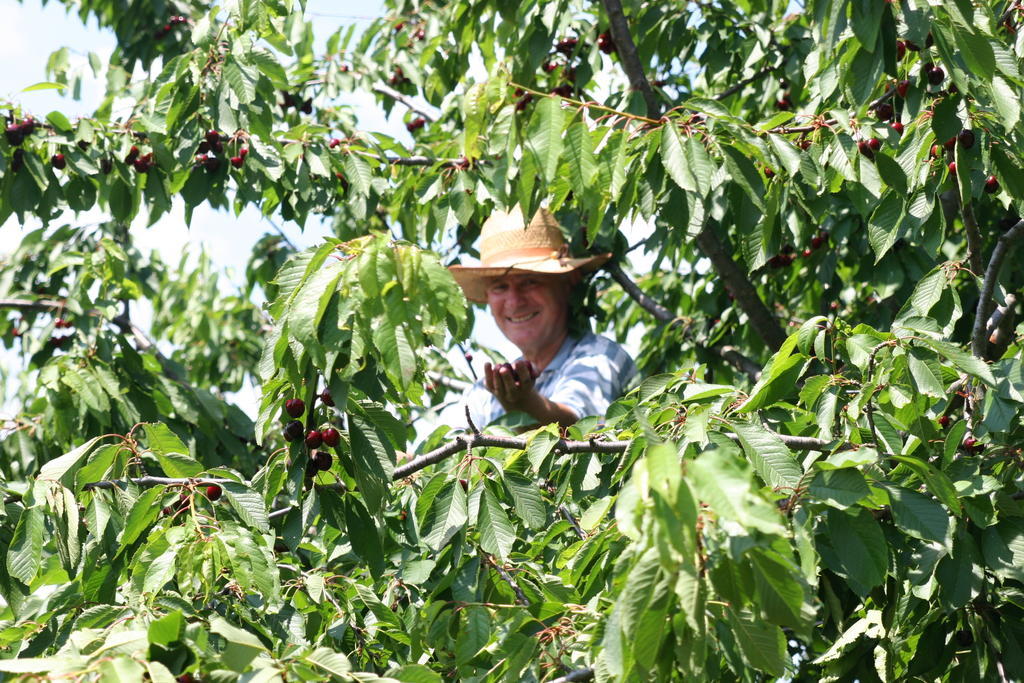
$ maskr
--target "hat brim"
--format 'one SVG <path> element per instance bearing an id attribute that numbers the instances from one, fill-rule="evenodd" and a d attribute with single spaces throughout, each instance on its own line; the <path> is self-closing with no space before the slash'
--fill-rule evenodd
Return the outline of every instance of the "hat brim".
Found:
<path id="1" fill-rule="evenodd" d="M 487 303 L 487 288 L 493 279 L 511 274 L 524 273 L 532 273 L 554 275 L 566 274 L 578 270 L 582 272 L 590 272 L 600 267 L 610 259 L 613 254 L 607 254 L 578 258 L 550 259 L 528 263 L 497 267 L 493 266 L 469 266 L 453 265 L 448 268 L 456 282 L 462 287 L 467 299 L 476 303 Z"/>

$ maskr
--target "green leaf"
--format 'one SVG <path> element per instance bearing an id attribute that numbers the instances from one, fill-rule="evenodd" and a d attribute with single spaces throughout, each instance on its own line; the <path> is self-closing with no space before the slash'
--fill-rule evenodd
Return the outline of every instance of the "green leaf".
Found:
<path id="1" fill-rule="evenodd" d="M 456 660 L 461 664 L 465 664 L 475 657 L 487 644 L 490 640 L 492 628 L 490 615 L 486 608 L 476 605 L 472 605 L 463 610 L 459 632 L 456 638 Z"/>
<path id="2" fill-rule="evenodd" d="M 355 151 L 351 151 L 342 155 L 342 162 L 345 179 L 350 183 L 352 188 L 361 196 L 365 196 L 370 193 L 372 177 L 372 172 L 368 163 Z"/>
<path id="3" fill-rule="evenodd" d="M 794 387 L 807 359 L 802 354 L 793 353 L 798 342 L 798 335 L 790 335 L 765 367 L 759 380 L 751 390 L 748 399 L 735 411 L 740 414 L 752 412 L 775 403 L 783 397 L 794 392 Z"/>
<path id="4" fill-rule="evenodd" d="M 935 571 L 935 579 L 939 589 L 940 602 L 946 610 L 959 610 L 979 594 L 984 584 L 984 574 L 976 544 L 972 536 L 967 533 L 959 532 L 954 540 L 953 552 L 940 560 Z"/>
<path id="5" fill-rule="evenodd" d="M 937 266 L 918 282 L 911 296 L 910 303 L 916 314 L 923 317 L 928 315 L 931 310 L 940 300 L 943 292 L 949 285 L 949 280 L 943 267 Z"/>
<path id="6" fill-rule="evenodd" d="M 948 545 L 951 518 L 945 509 L 937 502 L 917 492 L 893 485 L 885 485 L 889 495 L 893 517 L 897 526 L 911 536 L 924 540 L 934 541 L 943 545 Z"/>
<path id="7" fill-rule="evenodd" d="M 545 527 L 548 519 L 546 507 L 541 496 L 539 486 L 534 481 L 514 472 L 504 471 L 502 475 L 504 482 L 508 488 L 517 514 L 524 523 L 532 529 L 541 529 Z"/>
<path id="8" fill-rule="evenodd" d="M 596 177 L 598 169 L 595 158 L 593 141 L 585 123 L 581 122 L 574 122 L 569 126 L 565 136 L 567 165 L 569 173 L 569 178 L 573 191 L 582 197 L 591 187 Z"/>
<path id="9" fill-rule="evenodd" d="M 229 57 L 223 64 L 223 76 L 242 105 L 253 102 L 255 98 L 256 84 L 258 77 L 256 71 L 249 66 L 241 63 L 233 57 Z"/>
<path id="10" fill-rule="evenodd" d="M 888 545 L 877 522 L 873 519 L 869 511 L 863 508 L 857 508 L 851 511 L 828 510 L 826 514 L 826 526 L 829 540 L 840 564 L 836 569 L 839 573 L 844 574 L 859 588 L 858 592 L 863 593 L 883 582 L 888 568 Z"/>
<path id="11" fill-rule="evenodd" d="M 384 553 L 377 527 L 373 519 L 359 499 L 352 496 L 347 496 L 342 499 L 345 512 L 346 526 L 353 551 L 367 564 L 375 578 L 380 577 L 384 570 Z M 336 495 L 326 491 L 324 495 Z"/>
<path id="12" fill-rule="evenodd" d="M 525 142 L 526 147 L 534 157 L 539 171 L 546 181 L 552 182 L 556 180 L 558 167 L 563 148 L 562 132 L 565 122 L 565 114 L 559 98 L 551 97 L 543 97 L 536 105 L 534 113 L 531 119 Z"/>
<path id="13" fill-rule="evenodd" d="M 124 525 L 120 541 L 121 547 L 124 548 L 134 543 L 144 531 L 150 527 L 162 510 L 159 504 L 159 499 L 165 490 L 165 486 L 156 486 L 144 491 L 132 505 Z"/>
<path id="14" fill-rule="evenodd" d="M 87 441 L 80 446 L 69 452 L 45 463 L 41 466 L 37 479 L 42 480 L 56 481 L 70 488 L 74 483 L 75 473 L 81 468 L 92 448 L 101 437 L 96 437 Z"/>
<path id="15" fill-rule="evenodd" d="M 845 509 L 858 503 L 871 493 L 862 473 L 853 467 L 847 468 L 827 470 L 817 473 L 807 490 L 810 496 L 822 500 L 835 507 Z"/>
<path id="16" fill-rule="evenodd" d="M 46 90 L 57 89 L 62 90 L 68 87 L 67 84 L 49 81 L 42 82 L 38 82 L 22 89 L 21 92 L 29 92 L 41 90 Z"/>
<path id="17" fill-rule="evenodd" d="M 798 486 L 803 473 L 791 451 L 777 436 L 753 423 L 731 422 L 730 425 L 736 432 L 747 456 L 759 476 L 770 486 L 776 489 L 793 490 Z"/>
<path id="18" fill-rule="evenodd" d="M 163 423 L 144 423 L 143 428 L 150 453 L 157 458 L 166 476 L 186 478 L 195 476 L 205 469 L 203 465 L 191 458 L 187 446 Z"/>
<path id="19" fill-rule="evenodd" d="M 224 638 L 227 644 L 220 653 L 220 660 L 228 669 L 240 673 L 245 671 L 253 660 L 259 655 L 268 652 L 257 636 L 235 626 L 220 616 L 213 616 L 210 620 L 210 631 Z"/>
<path id="20" fill-rule="evenodd" d="M 40 570 L 42 558 L 42 551 L 44 543 L 44 513 L 41 508 L 31 507 L 22 512 L 6 554 L 7 572 L 28 586 Z"/>
<path id="21" fill-rule="evenodd" d="M 444 481 L 444 486 L 433 500 L 423 522 L 422 537 L 427 546 L 436 551 L 443 547 L 456 533 L 462 529 L 468 519 L 468 513 L 466 493 L 457 479 Z"/>
<path id="22" fill-rule="evenodd" d="M 871 216 L 868 226 L 868 236 L 870 244 L 875 253 L 875 263 L 878 263 L 894 244 L 898 236 L 898 226 L 903 213 L 903 200 L 896 192 L 887 192 Z"/>
<path id="23" fill-rule="evenodd" d="M 1021 109 L 1020 96 L 1001 76 L 995 75 L 990 84 L 992 95 L 992 100 L 999 115 L 1000 124 L 1008 132 L 1015 129 L 1020 118 Z"/>
<path id="24" fill-rule="evenodd" d="M 689 192 L 698 192 L 697 182 L 691 171 L 684 149 L 684 142 L 675 124 L 670 123 L 662 126 L 661 148 L 660 146 L 661 159 L 666 171 L 675 183 L 683 190 Z"/>
<path id="25" fill-rule="evenodd" d="M 987 39 L 970 31 L 961 29 L 952 32 L 959 50 L 971 72 L 973 77 L 982 82 L 990 82 L 993 78 L 996 66 L 994 52 Z"/>
<path id="26" fill-rule="evenodd" d="M 782 629 L 775 625 L 766 623 L 753 615 L 746 613 L 738 614 L 731 608 L 728 612 L 728 623 L 739 647 L 745 663 L 750 667 L 767 673 L 774 676 L 782 676 L 789 660 L 786 648 L 786 640 Z"/>
<path id="27" fill-rule="evenodd" d="M 938 354 L 948 359 L 959 369 L 981 380 L 990 387 L 995 387 L 995 379 L 988 365 L 982 360 L 962 350 L 951 343 L 923 337 L 919 341 L 935 350 Z"/>
<path id="28" fill-rule="evenodd" d="M 930 493 L 949 508 L 958 517 L 962 511 L 960 502 L 955 488 L 947 475 L 930 464 L 912 456 L 893 455 L 892 458 L 897 462 L 904 464 L 918 475 L 926 485 Z"/>
<path id="29" fill-rule="evenodd" d="M 419 664 L 407 664 L 398 668 L 389 670 L 387 675 L 391 678 L 406 683 L 443 683 L 444 679 L 437 673 L 428 668 L 427 666 Z"/>
<path id="30" fill-rule="evenodd" d="M 757 602 L 770 622 L 777 625 L 790 627 L 802 632 L 809 631 L 814 612 L 807 601 L 798 566 L 775 553 L 759 549 L 751 554 L 753 562 L 755 584 L 757 592 Z"/>
<path id="31" fill-rule="evenodd" d="M 391 475 L 394 469 L 395 453 L 390 443 L 366 417 L 354 412 L 349 415 L 349 439 L 355 470 L 352 474 L 356 478 L 365 502 L 371 513 L 379 507 L 385 491 L 391 480 Z"/>
<path id="32" fill-rule="evenodd" d="M 941 369 L 930 354 L 925 353 L 923 349 L 917 348 L 911 348 L 907 355 L 908 367 L 917 391 L 923 395 L 941 398 L 945 396 L 945 388 L 940 378 L 941 374 Z"/>
<path id="33" fill-rule="evenodd" d="M 225 497 L 231 507 L 245 524 L 255 528 L 260 531 L 269 531 L 268 515 L 263 496 L 246 485 L 238 482 L 225 481 L 221 485 Z"/>
<path id="34" fill-rule="evenodd" d="M 1008 517 L 999 521 L 999 523 L 984 530 L 983 537 L 983 551 L 986 564 L 996 576 L 1004 580 L 1013 580 L 1024 583 L 1024 520 L 1018 517 Z"/>
<path id="35" fill-rule="evenodd" d="M 499 500 L 487 485 L 483 492 L 477 526 L 479 530 L 481 546 L 484 551 L 499 557 L 502 561 L 506 560 L 515 542 L 517 536 Z"/>
<path id="36" fill-rule="evenodd" d="M 47 121 L 62 133 L 70 133 L 72 130 L 72 125 L 64 114 L 55 110 L 46 115 Z"/>

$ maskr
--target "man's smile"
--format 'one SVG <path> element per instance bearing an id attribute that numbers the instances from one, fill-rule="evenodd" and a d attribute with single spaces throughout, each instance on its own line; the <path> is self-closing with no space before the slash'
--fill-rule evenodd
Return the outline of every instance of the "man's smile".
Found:
<path id="1" fill-rule="evenodd" d="M 530 320 L 540 314 L 536 311 L 534 312 L 525 314 L 518 316 L 506 316 L 506 320 L 513 323 L 521 323 Z"/>

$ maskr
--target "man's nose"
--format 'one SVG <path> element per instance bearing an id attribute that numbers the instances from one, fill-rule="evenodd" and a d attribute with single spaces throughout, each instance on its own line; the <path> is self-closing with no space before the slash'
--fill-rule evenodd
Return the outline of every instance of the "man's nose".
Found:
<path id="1" fill-rule="evenodd" d="M 522 290 L 516 285 L 514 285 L 508 288 L 508 303 L 513 306 L 520 306 L 525 300 Z"/>

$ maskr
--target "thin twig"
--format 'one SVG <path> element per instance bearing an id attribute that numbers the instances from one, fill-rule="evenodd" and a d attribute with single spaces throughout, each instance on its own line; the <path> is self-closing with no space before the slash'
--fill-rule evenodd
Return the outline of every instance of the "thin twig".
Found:
<path id="1" fill-rule="evenodd" d="M 436 384 L 442 385 L 457 391 L 462 392 L 471 387 L 472 383 L 450 377 L 438 372 L 432 371 L 427 371 L 426 375 L 429 380 Z"/>
<path id="2" fill-rule="evenodd" d="M 514 578 L 490 556 L 484 554 L 483 558 L 486 563 L 491 565 L 499 574 L 504 581 L 511 587 L 515 594 L 517 602 L 527 607 L 530 603 Z"/>
<path id="3" fill-rule="evenodd" d="M 632 89 L 640 92 L 645 102 L 648 118 L 657 119 L 661 116 L 661 108 L 657 98 L 644 72 L 643 66 L 638 56 L 620 0 L 601 0 L 609 19 L 610 30 L 621 62 Z"/>
<path id="4" fill-rule="evenodd" d="M 748 85 L 770 74 L 778 68 L 778 66 L 766 66 L 760 71 L 744 79 L 713 97 L 714 101 L 721 101 L 738 92 Z"/>
<path id="5" fill-rule="evenodd" d="M 653 126 L 663 124 L 660 120 L 626 112 L 609 107 L 593 100 L 577 99 L 569 97 L 554 95 L 550 93 L 532 88 L 527 85 L 513 81 L 509 81 L 508 86 L 532 95 L 537 98 L 544 97 L 557 97 L 565 104 L 571 105 L 577 109 L 584 109 L 602 111 L 616 117 Z"/>
<path id="6" fill-rule="evenodd" d="M 587 538 L 587 535 L 581 527 L 566 505 L 560 504 L 558 508 L 559 513 L 570 523 L 581 540 Z"/>
<path id="7" fill-rule="evenodd" d="M 831 127 L 839 122 L 835 119 L 830 119 L 823 122 L 800 126 L 796 126 L 790 127 L 782 126 L 763 131 L 764 133 L 785 135 L 799 133 L 810 133 L 825 127 Z"/>
<path id="8" fill-rule="evenodd" d="M 869 356 L 869 360 L 866 371 L 866 377 L 869 383 L 873 374 L 878 352 L 884 348 L 898 345 L 898 340 L 889 340 L 880 343 L 873 347 Z M 873 415 L 873 408 L 874 392 L 881 388 L 877 386 L 873 389 L 871 396 L 868 399 L 865 410 L 868 420 L 872 438 L 881 447 L 882 441 L 877 430 Z"/>
<path id="9" fill-rule="evenodd" d="M 266 221 L 276 230 L 287 246 L 296 251 L 298 251 L 298 249 L 294 244 L 288 237 L 282 228 L 269 218 L 265 218 Z"/>
<path id="10" fill-rule="evenodd" d="M 268 513 L 268 519 L 275 519 L 287 515 L 295 506 L 288 506 L 288 507 L 275 510 Z"/>
<path id="11" fill-rule="evenodd" d="M 1010 248 L 1015 241 L 1024 235 L 1024 220 L 1020 220 L 1009 230 L 999 237 L 988 264 L 979 296 L 972 336 L 972 353 L 979 358 L 984 358 L 986 338 L 986 323 L 989 317 L 992 297 L 996 282 L 1004 260 Z"/>
<path id="12" fill-rule="evenodd" d="M 471 432 L 475 435 L 479 435 L 480 431 L 472 420 L 470 408 L 467 403 L 464 408 L 467 424 Z"/>
<path id="13" fill-rule="evenodd" d="M 420 115 L 428 121 L 432 123 L 437 121 L 439 117 L 438 113 L 424 109 L 411 98 L 388 86 L 381 83 L 377 83 L 372 86 L 372 91 L 382 94 L 395 100 L 406 106 L 410 110 Z"/>

